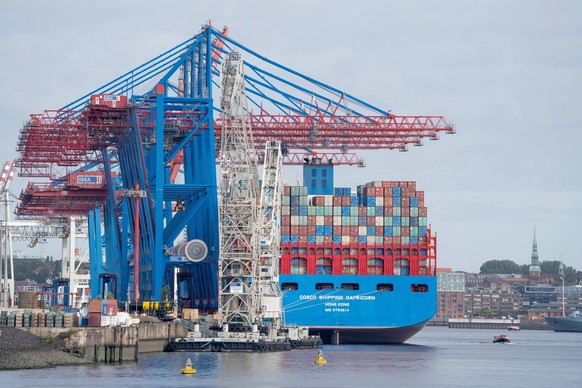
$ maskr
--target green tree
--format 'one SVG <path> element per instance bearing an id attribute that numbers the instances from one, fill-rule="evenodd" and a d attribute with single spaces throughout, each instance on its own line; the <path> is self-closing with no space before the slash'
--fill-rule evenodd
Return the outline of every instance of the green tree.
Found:
<path id="1" fill-rule="evenodd" d="M 165 303 L 171 301 L 170 285 L 166 284 L 162 287 L 161 292 L 161 301 Z"/>
<path id="2" fill-rule="evenodd" d="M 514 262 L 510 260 L 489 260 L 482 264 L 480 268 L 480 274 L 496 274 L 501 273 L 505 274 L 516 273 L 521 273 L 521 269 L 519 265 Z"/>

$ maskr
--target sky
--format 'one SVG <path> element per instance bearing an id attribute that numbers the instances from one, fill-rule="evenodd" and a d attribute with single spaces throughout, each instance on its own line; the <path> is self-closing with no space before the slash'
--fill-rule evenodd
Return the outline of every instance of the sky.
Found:
<path id="1" fill-rule="evenodd" d="M 582 254 L 576 244 L 582 212 L 582 2 L 519 0 L 475 2 L 462 0 L 360 1 L 295 0 L 291 2 L 263 1 L 129 1 L 101 0 L 97 2 L 24 0 L 16 2 L 3 1 L 0 16 L 0 132 L 0 162 L 17 158 L 16 146 L 19 132 L 28 115 L 48 109 L 57 109 L 198 33 L 208 19 L 219 30 L 228 25 L 231 38 L 275 61 L 399 115 L 441 115 L 456 126 L 457 133 L 403 152 L 383 150 L 356 153 L 366 161 L 366 168 L 337 166 L 334 186 L 354 186 L 376 180 L 414 180 L 425 195 L 429 221 L 438 237 L 438 266 L 476 273 L 485 260 L 512 260 L 519 264 L 529 263 L 535 226 L 540 260 L 563 260 L 565 264 L 582 270 Z M 30 179 L 16 177 L 11 190 L 17 195 Z M 301 172 L 293 166 L 285 170 L 284 177 L 292 182 Z"/>

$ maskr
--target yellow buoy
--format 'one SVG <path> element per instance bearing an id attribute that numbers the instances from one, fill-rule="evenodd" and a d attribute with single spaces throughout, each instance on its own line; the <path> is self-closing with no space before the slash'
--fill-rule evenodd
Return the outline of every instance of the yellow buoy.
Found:
<path id="1" fill-rule="evenodd" d="M 192 368 L 192 364 L 190 359 L 188 357 L 188 359 L 184 368 L 181 369 L 181 374 L 189 375 L 196 374 L 196 369 Z"/>
<path id="2" fill-rule="evenodd" d="M 317 356 L 316 360 L 315 358 L 315 363 L 318 364 L 326 364 L 327 362 L 323 356 L 323 354 L 320 349 Z"/>

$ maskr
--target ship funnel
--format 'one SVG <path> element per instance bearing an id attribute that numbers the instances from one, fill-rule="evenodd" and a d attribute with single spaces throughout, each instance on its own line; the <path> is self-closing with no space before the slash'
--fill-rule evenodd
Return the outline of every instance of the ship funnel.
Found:
<path id="1" fill-rule="evenodd" d="M 201 240 L 195 239 L 177 245 L 173 247 L 167 249 L 165 253 L 170 256 L 182 256 L 193 262 L 198 262 L 202 261 L 207 257 L 208 251 L 207 245 Z"/>

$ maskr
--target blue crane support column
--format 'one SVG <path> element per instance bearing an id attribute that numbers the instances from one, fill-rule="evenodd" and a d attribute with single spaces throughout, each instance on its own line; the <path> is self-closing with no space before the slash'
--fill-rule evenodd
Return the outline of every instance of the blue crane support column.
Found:
<path id="1" fill-rule="evenodd" d="M 93 300 L 97 297 L 99 290 L 99 274 L 104 272 L 102 257 L 102 240 L 100 224 L 100 211 L 98 207 L 96 209 L 89 211 L 88 218 L 88 233 L 89 237 L 90 263 L 90 269 L 91 277 L 90 281 L 91 297 Z"/>
<path id="2" fill-rule="evenodd" d="M 153 260 L 152 282 L 153 288 L 153 299 L 159 301 L 161 298 L 162 281 L 165 269 L 165 260 L 162 253 L 164 224 L 163 213 L 164 187 L 164 126 L 165 100 L 166 84 L 158 84 L 156 87 L 156 115 L 155 128 L 156 134 L 155 157 L 155 195 L 154 193 L 155 205 L 154 212 L 155 228 Z"/>

